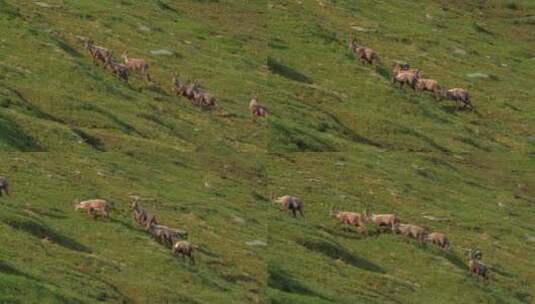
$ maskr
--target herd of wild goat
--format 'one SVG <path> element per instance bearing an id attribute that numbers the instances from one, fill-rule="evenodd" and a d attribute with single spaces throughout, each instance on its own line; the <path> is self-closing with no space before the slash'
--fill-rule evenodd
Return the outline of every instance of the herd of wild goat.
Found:
<path id="1" fill-rule="evenodd" d="M 427 91 L 433 93 L 437 100 L 444 98 L 455 101 L 459 110 L 467 108 L 473 110 L 474 108 L 467 90 L 462 88 L 447 89 L 446 87 L 440 86 L 437 80 L 423 78 L 423 72 L 418 69 L 411 69 L 409 64 L 403 63 L 395 63 L 392 73 L 391 80 L 393 84 L 399 84 L 401 89 L 405 86 L 409 86 L 414 90 L 420 92 Z M 349 50 L 364 64 L 377 64 L 380 60 L 376 51 L 370 48 L 363 46 L 350 33 L 349 44 Z"/>
<path id="2" fill-rule="evenodd" d="M 347 211 L 339 211 L 332 208 L 330 214 L 338 224 L 343 224 L 345 230 L 355 227 L 360 234 L 369 235 L 366 225 L 370 222 L 377 226 L 377 233 L 390 232 L 413 238 L 422 242 L 429 242 L 446 251 L 450 248 L 449 238 L 443 233 L 437 232 L 429 233 L 426 229 L 418 225 L 401 223 L 400 218 L 395 214 L 369 214 L 366 209 L 363 213 Z M 143 209 L 138 197 L 135 197 L 132 206 L 134 220 L 138 225 L 149 233 L 161 244 L 171 249 L 171 253 L 176 256 L 189 257 L 191 264 L 195 263 L 193 252 L 200 247 L 187 242 L 188 235 L 186 231 L 165 226 L 159 224 L 157 218 Z M 437 99 L 444 98 L 456 101 L 458 109 L 473 108 L 468 91 L 460 88 L 448 89 L 439 86 L 436 80 L 423 78 L 423 73 L 417 69 L 411 69 L 409 65 L 396 63 L 392 75 L 392 83 L 399 83 L 401 89 L 407 85 L 418 91 L 431 91 Z M 134 58 L 129 58 L 126 50 L 121 56 L 124 60 L 124 64 L 117 61 L 109 50 L 103 47 L 95 46 L 92 40 L 86 39 L 84 44 L 95 64 L 102 64 L 121 80 L 128 81 L 130 72 L 137 72 L 149 81 L 152 81 L 149 71 L 149 65 L 144 59 Z M 216 105 L 215 97 L 201 88 L 197 81 L 191 83 L 180 80 L 177 73 L 172 79 L 172 92 L 190 100 L 192 104 L 205 108 L 210 108 Z M 106 200 L 93 199 L 80 202 L 75 204 L 75 210 L 84 209 L 89 216 L 95 217 L 109 218 L 111 206 Z M 374 64 L 379 62 L 379 56 L 373 49 L 360 45 L 358 41 L 350 35 L 349 49 L 363 63 Z M 304 217 L 303 203 L 298 197 L 286 195 L 273 200 L 287 211 L 291 211 L 295 218 L 298 214 Z M 481 261 L 482 255 L 480 250 L 470 250 L 469 257 L 469 271 L 486 279 L 488 273 L 487 268 Z M 249 111 L 253 121 L 268 115 L 267 109 L 258 102 L 258 98 L 255 94 L 249 102 Z M 0 196 L 10 194 L 10 185 L 6 177 L 0 177 Z"/>

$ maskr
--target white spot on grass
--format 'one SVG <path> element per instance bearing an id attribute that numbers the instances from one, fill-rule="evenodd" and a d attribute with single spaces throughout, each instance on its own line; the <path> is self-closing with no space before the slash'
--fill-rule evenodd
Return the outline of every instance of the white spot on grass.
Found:
<path id="1" fill-rule="evenodd" d="M 470 73 L 466 75 L 467 77 L 472 78 L 483 78 L 485 79 L 491 77 L 488 74 L 477 72 L 473 73 Z"/>
<path id="2" fill-rule="evenodd" d="M 242 218 L 237 216 L 234 216 L 232 219 L 233 222 L 240 224 L 244 224 L 246 222 L 245 219 Z"/>
<path id="3" fill-rule="evenodd" d="M 33 3 L 35 4 L 35 5 L 46 8 L 50 8 L 53 6 L 49 4 L 44 2 L 37 1 Z"/>
<path id="4" fill-rule="evenodd" d="M 267 243 L 263 241 L 259 240 L 254 240 L 246 242 L 247 245 L 250 246 L 267 246 Z"/>
<path id="5" fill-rule="evenodd" d="M 153 55 L 158 56 L 170 56 L 174 54 L 172 51 L 165 49 L 160 49 L 158 50 L 152 50 L 149 52 Z"/>
<path id="6" fill-rule="evenodd" d="M 138 28 L 140 31 L 147 32 L 151 32 L 151 29 L 148 27 L 144 25 L 139 25 Z"/>
<path id="7" fill-rule="evenodd" d="M 467 54 L 466 50 L 459 48 L 454 48 L 453 51 L 454 54 L 465 56 Z"/>
<path id="8" fill-rule="evenodd" d="M 351 26 L 351 29 L 361 32 L 373 32 L 377 30 L 374 29 L 370 29 L 358 26 Z"/>

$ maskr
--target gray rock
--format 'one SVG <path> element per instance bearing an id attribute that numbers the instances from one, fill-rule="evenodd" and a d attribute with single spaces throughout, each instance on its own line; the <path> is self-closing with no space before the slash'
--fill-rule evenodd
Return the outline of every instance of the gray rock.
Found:
<path id="1" fill-rule="evenodd" d="M 467 53 L 464 49 L 458 48 L 454 48 L 453 53 L 458 55 L 462 55 L 463 56 L 467 54 Z"/>
<path id="2" fill-rule="evenodd" d="M 267 243 L 263 241 L 259 240 L 254 240 L 246 242 L 247 245 L 252 246 L 267 246 Z"/>
<path id="3" fill-rule="evenodd" d="M 245 219 L 242 218 L 237 216 L 234 216 L 232 219 L 233 222 L 240 224 L 244 224 L 246 222 Z"/>
<path id="4" fill-rule="evenodd" d="M 153 55 L 158 56 L 170 56 L 174 54 L 175 53 L 171 51 L 166 49 L 161 49 L 157 50 L 152 50 L 149 52 Z"/>
<path id="5" fill-rule="evenodd" d="M 49 8 L 53 7 L 53 6 L 49 4 L 44 2 L 43 2 L 38 1 L 34 2 L 34 4 L 40 6 L 40 7 Z"/>
<path id="6" fill-rule="evenodd" d="M 487 74 L 482 73 L 478 72 L 474 72 L 476 73 L 470 73 L 466 75 L 467 77 L 472 78 L 486 78 L 484 79 L 491 77 Z"/>

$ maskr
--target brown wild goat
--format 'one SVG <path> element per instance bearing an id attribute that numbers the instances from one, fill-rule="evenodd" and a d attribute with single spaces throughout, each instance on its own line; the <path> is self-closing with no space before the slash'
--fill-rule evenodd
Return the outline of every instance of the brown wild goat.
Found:
<path id="1" fill-rule="evenodd" d="M 397 232 L 405 236 L 414 238 L 420 241 L 424 241 L 426 238 L 427 233 L 425 229 L 419 226 L 410 224 L 402 224 L 400 223 L 397 228 Z"/>
<path id="2" fill-rule="evenodd" d="M 426 239 L 428 241 L 444 250 L 448 250 L 449 246 L 449 241 L 447 236 L 443 233 L 441 233 L 433 232 L 428 235 Z"/>
<path id="3" fill-rule="evenodd" d="M 113 58 L 111 54 L 109 54 L 105 59 L 105 63 L 107 67 L 111 69 L 112 73 L 118 77 L 126 82 L 128 82 L 129 74 L 129 70 L 127 66 L 116 62 L 114 58 Z"/>
<path id="4" fill-rule="evenodd" d="M 282 205 L 284 211 L 288 212 L 290 209 L 291 213 L 292 211 L 293 217 L 296 217 L 296 213 L 299 212 L 299 214 L 303 217 L 304 217 L 303 208 L 303 204 L 301 200 L 297 197 L 286 195 L 283 196 L 276 199 L 275 198 L 275 202 L 281 204 L 281 207 Z"/>
<path id="5" fill-rule="evenodd" d="M 423 91 L 427 91 L 432 92 L 437 100 L 441 98 L 441 89 L 436 80 L 430 79 L 417 79 L 415 87 L 417 91 L 421 92 Z"/>
<path id="6" fill-rule="evenodd" d="M 199 247 L 190 243 L 186 241 L 177 241 L 173 246 L 172 251 L 173 255 L 177 256 L 181 255 L 183 260 L 185 260 L 186 255 L 190 260 L 190 264 L 195 264 L 195 260 L 194 257 L 193 252 L 199 248 Z"/>
<path id="7" fill-rule="evenodd" d="M 398 226 L 400 222 L 399 217 L 395 214 L 374 214 L 368 215 L 367 211 L 365 212 L 366 216 L 366 220 L 368 221 L 370 220 L 377 226 L 377 230 L 383 232 L 386 230 L 384 229 L 389 229 L 393 232 L 397 232 L 397 226 Z"/>
<path id="8" fill-rule="evenodd" d="M 467 90 L 460 88 L 454 88 L 445 91 L 445 96 L 447 99 L 455 101 L 457 104 L 457 109 L 460 110 L 464 109 L 468 107 L 472 110 L 474 110 L 473 104 L 472 104 L 470 96 Z"/>
<path id="9" fill-rule="evenodd" d="M 330 212 L 330 216 L 336 219 L 339 223 L 344 225 L 344 230 L 349 230 L 351 226 L 355 226 L 358 232 L 365 235 L 368 235 L 368 231 L 366 227 L 367 220 L 366 216 L 359 213 L 344 211 L 336 211 L 333 206 Z"/>
<path id="10" fill-rule="evenodd" d="M 93 40 L 89 39 L 87 39 L 84 44 L 85 48 L 89 51 L 90 55 L 92 58 L 94 63 L 96 64 L 100 61 L 105 65 L 106 57 L 111 56 L 111 55 L 110 51 L 105 48 L 98 46 L 94 46 L 94 44 Z"/>
<path id="11" fill-rule="evenodd" d="M 80 202 L 75 204 L 75 210 L 84 209 L 85 209 L 88 215 L 92 215 L 95 219 L 97 214 L 105 218 L 109 218 L 109 213 L 110 207 L 109 203 L 105 200 L 99 199 L 91 199 L 93 200 L 88 200 Z"/>
<path id="12" fill-rule="evenodd" d="M 358 57 L 362 64 L 363 63 L 374 64 L 374 63 L 379 62 L 379 57 L 378 55 L 373 49 L 359 45 L 357 39 L 353 38 L 352 33 L 350 33 L 350 37 L 349 48 L 354 54 L 354 55 Z"/>
<path id="13" fill-rule="evenodd" d="M 136 58 L 130 58 L 129 59 L 128 54 L 126 50 L 121 56 L 124 60 L 124 62 L 126 66 L 129 70 L 135 71 L 139 71 L 142 76 L 146 77 L 146 78 L 150 83 L 151 79 L 151 78 L 148 72 L 149 66 L 149 65 L 144 59 Z"/>
<path id="14" fill-rule="evenodd" d="M 8 178 L 2 177 L 0 175 L 0 197 L 5 193 L 6 195 L 10 195 L 10 190 L 9 183 L 7 179 Z"/>
<path id="15" fill-rule="evenodd" d="M 258 99 L 256 95 L 254 95 L 249 104 L 249 109 L 252 119 L 254 123 L 256 119 L 258 117 L 265 117 L 269 114 L 266 108 L 258 103 Z"/>
<path id="16" fill-rule="evenodd" d="M 146 229 L 148 229 L 153 225 L 157 225 L 158 223 L 156 216 L 150 214 L 143 209 L 140 203 L 136 200 L 132 203 L 133 214 L 134 220 L 135 220 L 137 224 Z"/>
<path id="17" fill-rule="evenodd" d="M 155 239 L 165 246 L 171 248 L 176 241 L 182 239 L 187 239 L 188 235 L 186 231 L 181 230 L 167 227 L 167 226 L 151 224 L 148 230 Z"/>
<path id="18" fill-rule="evenodd" d="M 419 78 L 423 77 L 423 73 L 417 69 L 410 70 L 412 69 L 407 69 L 399 64 L 396 63 L 393 70 L 392 75 L 392 83 L 395 84 L 396 82 L 400 84 L 400 89 L 407 85 L 411 86 L 415 91 L 416 87 L 416 84 Z M 408 64 L 406 67 L 408 68 Z"/>
<path id="19" fill-rule="evenodd" d="M 486 265 L 481 262 L 480 263 L 481 257 L 481 253 L 480 251 L 476 249 L 477 250 L 470 250 L 469 257 L 469 271 L 474 274 L 484 279 L 488 279 L 488 269 Z"/>

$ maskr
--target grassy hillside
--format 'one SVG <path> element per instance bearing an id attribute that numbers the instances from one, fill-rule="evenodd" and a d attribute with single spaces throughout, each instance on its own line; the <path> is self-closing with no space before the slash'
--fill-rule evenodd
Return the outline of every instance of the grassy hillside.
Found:
<path id="1" fill-rule="evenodd" d="M 22 1 L 0 0 L 0 174 L 9 177 L 14 195 L 0 198 L 0 303 L 372 303 L 535 303 L 535 104 L 535 37 L 535 5 L 530 1 L 267 1 L 192 0 L 176 1 Z M 331 206 L 352 211 L 395 212 L 405 221 L 449 234 L 453 249 L 447 252 L 392 234 L 377 234 L 370 224 L 370 237 L 344 231 L 328 216 Z M 159 217 L 162 223 L 189 231 L 190 241 L 200 246 L 196 266 L 181 262 L 134 224 L 129 207 L 132 195 L 140 196 L 144 207 Z M 456 112 L 454 104 L 390 85 L 390 70 L 395 61 L 408 62 L 447 87 L 465 87 L 471 91 L 476 112 Z M 89 37 L 118 56 L 127 49 L 131 57 L 143 57 L 151 64 L 152 84 L 134 75 L 127 85 L 93 63 L 80 41 Z M 170 95 L 171 77 L 177 71 L 183 79 L 196 79 L 218 98 L 218 107 L 211 111 L 195 108 L 186 99 Z M 113 202 L 111 221 L 95 221 L 73 210 L 73 200 L 99 197 Z M 351 30 L 362 43 L 377 50 L 382 60 L 378 66 L 363 66 L 347 51 L 347 38 Z M 304 200 L 306 219 L 294 219 L 269 202 L 272 196 L 295 194 Z M 468 274 L 466 249 L 480 247 L 491 274 L 487 283 Z M 255 92 L 270 111 L 269 119 L 252 124 L 246 104 Z"/>

